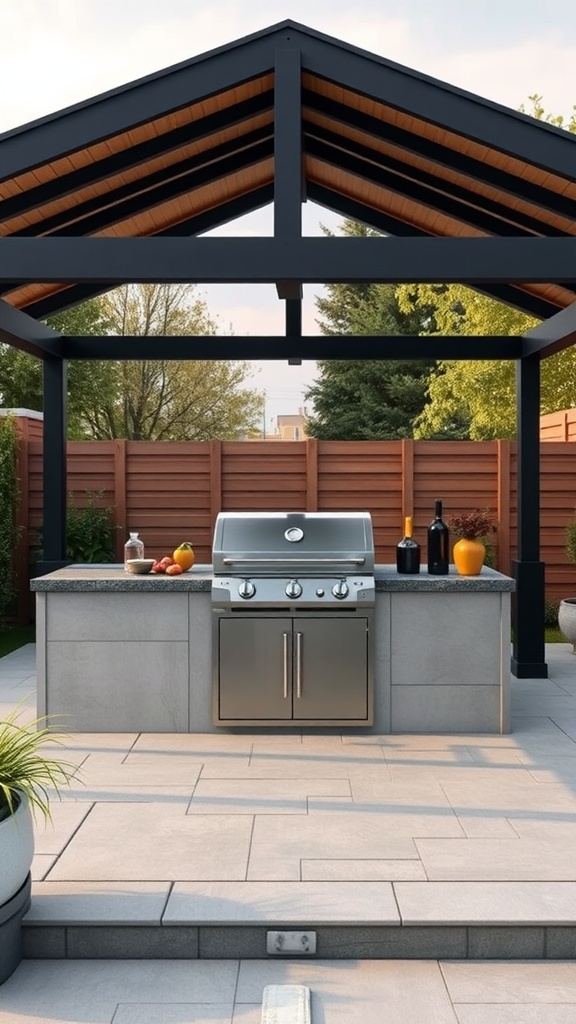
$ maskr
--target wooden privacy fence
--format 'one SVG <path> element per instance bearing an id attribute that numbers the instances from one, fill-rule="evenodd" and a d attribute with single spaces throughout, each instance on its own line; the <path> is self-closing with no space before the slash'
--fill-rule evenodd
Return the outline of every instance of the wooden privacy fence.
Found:
<path id="1" fill-rule="evenodd" d="M 184 540 L 192 541 L 198 562 L 210 562 L 213 526 L 219 510 L 320 510 L 368 510 L 373 518 L 377 562 L 393 562 L 405 514 L 414 514 L 415 533 L 426 555 L 425 529 L 432 516 L 435 498 L 442 498 L 446 515 L 479 507 L 492 509 L 499 526 L 494 541 L 498 569 L 508 574 L 516 551 L 517 516 L 516 443 L 507 441 L 477 442 L 390 441 L 386 442 L 321 442 L 310 439 L 300 442 L 140 442 L 120 440 L 101 442 L 72 442 L 68 444 L 68 488 L 78 506 L 86 503 L 87 490 L 102 492 L 101 504 L 115 508 L 117 560 L 121 561 L 127 530 L 139 530 L 149 555 L 162 556 Z M 541 446 L 541 556 L 546 564 L 546 597 L 558 599 L 576 592 L 576 567 L 568 562 L 565 551 L 565 525 L 576 513 L 576 444 L 551 442 Z M 17 560 L 20 595 L 19 617 L 25 621 L 29 615 L 28 579 L 42 519 L 42 443 L 35 427 L 22 426 L 19 462 L 22 496 L 20 515 L 22 531 Z"/>

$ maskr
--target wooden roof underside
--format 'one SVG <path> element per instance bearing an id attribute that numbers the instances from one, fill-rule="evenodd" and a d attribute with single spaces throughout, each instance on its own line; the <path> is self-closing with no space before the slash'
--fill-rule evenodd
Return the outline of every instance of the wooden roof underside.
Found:
<path id="1" fill-rule="evenodd" d="M 215 92 L 197 95 L 158 116 L 150 116 L 150 89 L 159 92 L 184 65 L 119 90 L 137 99 L 141 89 L 140 116 L 120 130 L 101 131 L 70 151 L 61 146 L 50 158 L 15 169 L 0 182 L 0 236 L 106 236 L 197 235 L 271 202 L 274 195 L 274 48 L 278 27 L 199 59 L 204 70 L 211 60 L 222 62 L 228 50 L 236 60 L 255 37 L 261 48 L 269 38 L 270 66 Z M 474 139 L 440 122 L 407 110 L 403 94 L 392 95 L 385 101 L 337 80 L 339 51 L 359 52 L 298 26 L 292 29 L 292 39 L 305 50 L 310 39 L 335 52 L 333 78 L 314 68 L 314 59 L 303 60 L 301 106 L 304 189 L 309 199 L 391 235 L 472 236 L 568 236 L 576 234 L 576 180 Z M 102 290 L 78 285 L 0 283 L 0 297 L 36 317 L 45 316 Z M 543 318 L 576 301 L 576 280 L 573 288 L 553 283 L 504 286 L 500 293 L 508 303 Z M 4 146 L 23 138 L 33 151 L 34 138 L 63 138 L 67 111 L 0 137 L 0 171 Z M 115 101 L 114 93 L 82 104 L 82 110 Z M 559 131 L 532 121 L 534 132 Z M 430 81 L 429 89 L 458 91 Z M 366 53 L 362 59 L 394 67 Z M 416 73 L 401 69 L 411 83 Z M 523 117 L 511 111 L 510 119 Z"/>

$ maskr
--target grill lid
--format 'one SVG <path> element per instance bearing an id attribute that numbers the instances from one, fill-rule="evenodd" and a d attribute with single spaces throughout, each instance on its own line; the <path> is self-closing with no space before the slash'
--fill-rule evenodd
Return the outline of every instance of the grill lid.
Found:
<path id="1" fill-rule="evenodd" d="M 242 513 L 224 512 L 218 515 L 214 534 L 213 557 L 214 574 L 275 576 L 285 573 L 302 575 L 324 575 L 371 574 L 374 570 L 374 547 L 371 518 L 368 512 L 266 512 Z"/>

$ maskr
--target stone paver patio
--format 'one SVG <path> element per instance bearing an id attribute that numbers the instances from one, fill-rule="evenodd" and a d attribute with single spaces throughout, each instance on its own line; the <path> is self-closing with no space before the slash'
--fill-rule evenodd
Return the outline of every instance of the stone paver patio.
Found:
<path id="1" fill-rule="evenodd" d="M 576 923 L 576 661 L 568 644 L 547 647 L 550 680 L 513 680 L 514 733 L 504 736 L 392 736 L 252 733 L 212 735 L 79 734 L 68 737 L 63 754 L 81 767 L 82 781 L 53 803 L 53 827 L 38 826 L 32 907 L 26 919 L 26 951 L 29 958 L 0 990 L 0 1024 L 59 1018 L 88 1021 L 203 1021 L 251 1024 L 259 1020 L 263 984 L 293 983 L 311 986 L 318 1019 L 326 1023 L 376 1020 L 376 1007 L 392 1024 L 422 1019 L 470 1024 L 532 1022 L 560 1024 L 576 1020 L 576 962 Z M 26 695 L 33 716 L 34 648 L 30 645 L 0 661 L 0 716 Z M 264 960 L 266 929 L 285 926 L 314 928 L 318 935 L 318 960 Z"/>

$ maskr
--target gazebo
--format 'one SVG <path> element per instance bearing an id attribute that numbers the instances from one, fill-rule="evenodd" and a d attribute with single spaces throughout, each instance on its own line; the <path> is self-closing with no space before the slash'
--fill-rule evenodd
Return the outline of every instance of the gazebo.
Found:
<path id="1" fill-rule="evenodd" d="M 0 339 L 43 359 L 44 374 L 44 571 L 64 565 L 66 502 L 66 365 L 70 359 L 422 359 L 511 359 L 517 365 L 519 506 L 516 617 L 512 670 L 518 677 L 544 677 L 544 566 L 539 557 L 539 361 L 576 341 L 576 138 L 563 131 L 287 20 L 263 31 L 11 131 L 0 136 Z M 302 336 L 302 284 L 356 281 L 463 283 L 544 321 L 524 337 L 389 337 L 335 338 Z M 41 323 L 42 318 L 126 282 L 274 283 L 285 307 L 286 337 L 65 337 Z M 301 204 L 308 199 L 383 232 L 384 238 L 302 238 Z M 201 238 L 201 233 L 273 202 L 275 235 L 269 238 Z"/>

